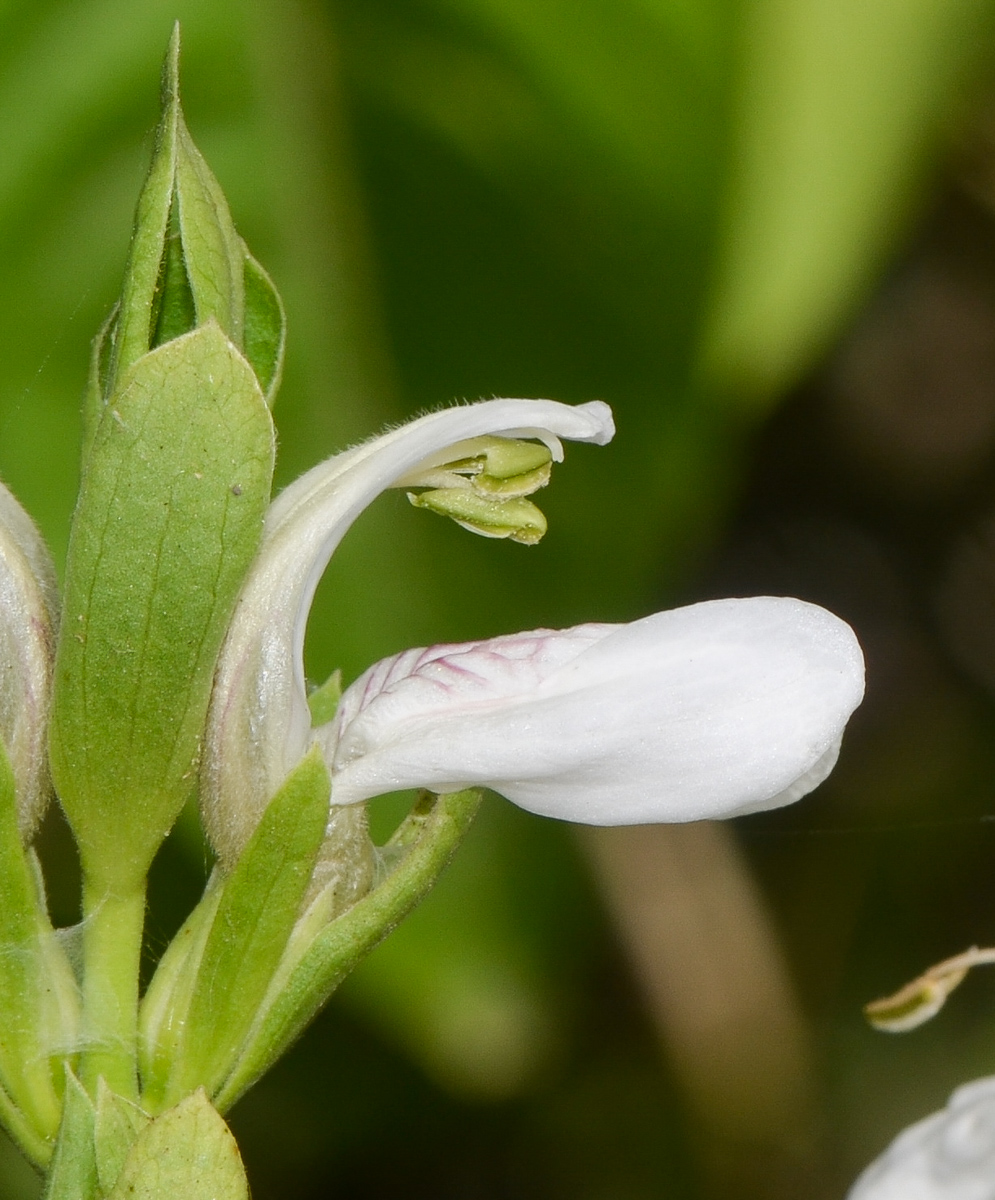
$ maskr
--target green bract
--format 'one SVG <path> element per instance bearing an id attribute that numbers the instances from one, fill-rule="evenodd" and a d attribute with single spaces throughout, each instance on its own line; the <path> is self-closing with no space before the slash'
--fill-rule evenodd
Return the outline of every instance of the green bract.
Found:
<path id="1" fill-rule="evenodd" d="M 93 437 L 73 525 L 67 564 L 65 605 L 57 660 L 51 735 L 52 776 L 80 845 L 85 870 L 90 879 L 125 890 L 144 877 L 152 857 L 192 789 L 214 664 L 242 579 L 258 544 L 273 468 L 274 436 L 268 411 L 254 373 L 212 318 L 207 324 L 144 355 L 122 373 Z"/>
<path id="2" fill-rule="evenodd" d="M 141 195 L 120 304 L 96 340 L 85 410 L 83 480 L 72 528 L 52 716 L 51 755 L 56 786 L 81 848 L 86 875 L 97 886 L 126 891 L 137 885 L 192 788 L 215 659 L 245 571 L 254 554 L 271 485 L 275 438 L 267 406 L 278 383 L 284 335 L 282 307 L 272 285 L 235 232 L 223 193 L 186 131 L 178 95 L 179 32 L 174 32 L 163 72 L 163 111 L 148 179 Z"/>
<path id="3" fill-rule="evenodd" d="M 3 902 L 0 909 L 0 1008 L 3 1024 L 0 1040 L 0 1114 L 15 1138 L 36 1154 L 35 1139 L 54 1136 L 60 1117 L 61 1054 L 75 1043 L 78 1014 L 72 974 L 39 902 L 39 875 L 33 853 L 22 848 L 18 828 L 13 775 L 6 755 L 0 747 L 0 877 L 3 881 Z"/>
<path id="4" fill-rule="evenodd" d="M 227 1078 L 249 1026 L 273 976 L 298 917 L 317 858 L 328 817 L 330 779 L 321 755 L 315 752 L 306 757 L 277 793 L 226 883 L 197 968 L 188 1008 L 172 1022 L 182 1030 L 167 1079 L 160 1080 L 154 1073 L 145 1080 L 146 1100 L 155 1106 L 172 1104 L 200 1085 L 215 1094 Z"/>
<path id="5" fill-rule="evenodd" d="M 209 1197 L 213 1200 L 248 1200 L 248 1188 L 235 1140 L 222 1119 L 211 1105 L 202 1089 L 142 1128 L 124 1162 L 115 1187 L 108 1195 L 108 1200 L 163 1200 L 167 1197 Z"/>

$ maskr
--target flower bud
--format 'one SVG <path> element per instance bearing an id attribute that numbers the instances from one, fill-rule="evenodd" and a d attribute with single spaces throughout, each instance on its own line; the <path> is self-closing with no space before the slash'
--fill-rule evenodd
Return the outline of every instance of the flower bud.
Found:
<path id="1" fill-rule="evenodd" d="M 222 189 L 194 143 L 184 122 L 179 93 L 179 25 L 174 30 L 162 72 L 162 109 L 149 174 L 139 200 L 120 303 L 95 341 L 86 413 L 87 443 L 105 405 L 129 367 L 150 351 L 213 320 L 250 363 L 268 403 L 273 401 L 282 369 L 285 323 L 281 301 L 269 277 L 251 255 L 236 231 Z"/>

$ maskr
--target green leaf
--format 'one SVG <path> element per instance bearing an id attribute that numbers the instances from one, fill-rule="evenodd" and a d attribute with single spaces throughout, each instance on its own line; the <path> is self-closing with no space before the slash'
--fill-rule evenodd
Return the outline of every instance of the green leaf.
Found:
<path id="1" fill-rule="evenodd" d="M 252 370 L 213 322 L 148 354 L 122 376 L 96 431 L 74 519 L 68 555 L 64 615 L 56 663 L 51 735 L 52 776 L 80 846 L 84 867 L 92 881 L 124 894 L 134 889 L 193 786 L 215 662 L 245 572 L 256 549 L 270 489 L 274 449 L 272 423 Z"/>
<path id="2" fill-rule="evenodd" d="M 706 384 L 751 403 L 767 404 L 784 391 L 830 345 L 907 230 L 910 211 L 921 202 L 947 121 L 961 101 L 965 78 L 977 69 L 990 36 L 995 6 L 988 0 L 836 0 L 831 4 L 800 4 L 792 0 L 766 0 L 754 5 L 746 30 L 739 102 L 739 129 L 714 303 L 703 333 L 703 372 Z"/>
<path id="3" fill-rule="evenodd" d="M 243 275 L 245 304 L 244 321 L 244 353 L 256 374 L 269 406 L 272 407 L 281 380 L 286 336 L 286 320 L 282 301 L 267 272 L 246 250 Z"/>
<path id="4" fill-rule="evenodd" d="M 153 1121 L 137 1136 L 109 1200 L 248 1200 L 248 1186 L 236 1143 L 226 1124 L 208 1100 L 202 1089 Z"/>
<path id="5" fill-rule="evenodd" d="M 149 1118 L 138 1106 L 115 1094 L 101 1077 L 98 1083 L 94 1132 L 95 1158 L 99 1185 L 102 1192 L 107 1193 L 113 1188 L 137 1136 L 149 1124 Z"/>
<path id="6" fill-rule="evenodd" d="M 45 1200 L 93 1200 L 99 1195 L 94 1140 L 95 1111 L 90 1097 L 67 1065 L 65 1071 L 65 1087 L 62 1119 L 45 1193 Z"/>
<path id="7" fill-rule="evenodd" d="M 188 1015 L 182 1026 L 184 1032 L 165 1097 L 167 1105 L 198 1085 L 213 1093 L 225 1081 L 296 924 L 324 836 L 329 810 L 330 777 L 317 746 L 300 763 L 277 792 L 227 880 L 201 961 Z"/>
<path id="8" fill-rule="evenodd" d="M 273 1064 L 313 1018 L 345 976 L 424 898 L 464 837 L 480 803 L 481 791 L 474 789 L 442 796 L 424 793 L 384 850 L 385 857 L 397 864 L 383 882 L 334 921 L 313 931 L 304 920 L 296 931 L 266 997 L 235 1068 L 214 1100 L 221 1111 L 225 1111 Z"/>

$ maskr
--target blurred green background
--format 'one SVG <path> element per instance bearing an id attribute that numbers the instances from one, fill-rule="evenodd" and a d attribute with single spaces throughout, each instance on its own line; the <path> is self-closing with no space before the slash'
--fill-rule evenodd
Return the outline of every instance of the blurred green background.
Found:
<path id="1" fill-rule="evenodd" d="M 978 0 L 173 0 L 5 0 L 0 26 L 0 473 L 39 521 L 61 562 L 75 493 L 80 400 L 90 339 L 115 298 L 156 117 L 158 66 L 174 17 L 184 22 L 184 101 L 192 133 L 226 189 L 238 228 L 282 289 L 290 319 L 289 362 L 278 408 L 281 483 L 331 452 L 428 406 L 497 395 L 609 400 L 620 431 L 610 448 L 572 447 L 543 502 L 552 530 L 538 549 L 482 541 L 386 496 L 350 534 L 323 583 L 309 629 L 309 674 L 355 676 L 373 659 L 407 646 L 589 619 L 620 620 L 703 597 L 768 592 L 820 600 L 853 622 L 867 650 L 870 688 L 831 781 L 798 807 L 725 825 L 583 833 L 529 816 L 492 797 L 463 851 L 427 904 L 356 973 L 296 1049 L 232 1114 L 257 1198 L 544 1200 L 832 1200 L 902 1125 L 940 1105 L 955 1083 L 995 1070 L 995 983 L 979 973 L 931 1026 L 900 1040 L 867 1029 L 859 1006 L 967 945 L 995 940 L 995 2 Z M 186 829 L 165 848 L 154 879 L 149 945 L 160 950 L 205 876 L 205 852 Z M 72 858 L 56 817 L 42 836 L 57 917 L 75 920 Z M 37 1195 L 31 1172 L 2 1149 L 0 1197 Z"/>

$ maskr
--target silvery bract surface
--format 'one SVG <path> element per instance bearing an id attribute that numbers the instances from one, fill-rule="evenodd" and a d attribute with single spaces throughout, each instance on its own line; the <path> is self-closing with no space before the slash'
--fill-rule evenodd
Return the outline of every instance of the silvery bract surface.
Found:
<path id="1" fill-rule="evenodd" d="M 51 695 L 52 661 L 58 605 L 55 573 L 48 550 L 27 514 L 7 488 L 0 484 L 0 663 L 0 735 L 14 775 L 19 828 L 24 839 L 29 841 L 44 811 L 50 792 L 46 754 L 46 725 Z"/>

